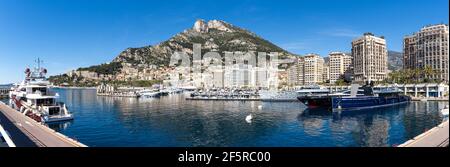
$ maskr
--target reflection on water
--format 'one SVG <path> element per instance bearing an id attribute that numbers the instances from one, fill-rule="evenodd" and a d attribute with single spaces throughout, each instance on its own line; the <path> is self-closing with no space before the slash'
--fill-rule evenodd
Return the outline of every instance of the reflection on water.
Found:
<path id="1" fill-rule="evenodd" d="M 66 129 L 72 124 L 73 120 L 69 120 L 71 121 L 57 122 L 53 122 L 45 124 L 50 128 L 56 131 L 61 131 Z"/>
<path id="2" fill-rule="evenodd" d="M 90 146 L 320 146 L 390 146 L 399 144 L 438 124 L 441 119 L 437 111 L 449 103 L 435 102 L 417 102 L 384 108 L 337 113 L 333 113 L 323 109 L 308 110 L 303 104 L 297 102 L 283 103 L 258 102 L 252 101 L 245 102 L 229 101 L 185 101 L 183 95 L 174 95 L 145 99 L 96 96 L 95 90 L 71 90 L 57 89 L 61 98 L 75 115 L 75 119 L 71 122 L 63 125 L 48 125 L 52 128 L 76 139 Z M 245 118 L 251 112 L 253 117 L 251 124 L 246 122 Z"/>

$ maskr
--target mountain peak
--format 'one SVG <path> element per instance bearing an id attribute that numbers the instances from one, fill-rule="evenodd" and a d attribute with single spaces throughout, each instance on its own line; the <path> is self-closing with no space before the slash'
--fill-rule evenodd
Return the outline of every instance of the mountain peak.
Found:
<path id="1" fill-rule="evenodd" d="M 229 32 L 234 32 L 231 25 L 221 20 L 211 20 L 206 23 L 205 20 L 201 19 L 196 19 L 198 20 L 194 23 L 193 30 L 196 30 L 194 31 L 202 33 L 206 33 L 210 30 L 208 29 L 215 29 L 220 31 Z"/>
<path id="2" fill-rule="evenodd" d="M 194 24 L 193 29 L 198 32 L 208 32 L 208 27 L 204 20 L 202 19 L 197 19 L 197 20 Z"/>
<path id="3" fill-rule="evenodd" d="M 127 63 L 135 65 L 140 65 L 144 66 L 148 65 L 163 66 L 168 66 L 173 53 L 178 52 L 183 52 L 189 55 L 193 55 L 193 44 L 201 44 L 202 52 L 206 52 L 213 51 L 218 53 L 242 51 L 243 52 L 251 51 L 258 52 L 280 52 L 279 58 L 284 58 L 293 56 L 293 55 L 279 47 L 249 31 L 220 20 L 212 20 L 206 21 L 202 19 L 197 19 L 192 28 L 187 29 L 175 35 L 169 39 L 154 46 L 148 46 L 137 48 L 131 48 L 123 51 L 112 61 L 114 62 Z"/>

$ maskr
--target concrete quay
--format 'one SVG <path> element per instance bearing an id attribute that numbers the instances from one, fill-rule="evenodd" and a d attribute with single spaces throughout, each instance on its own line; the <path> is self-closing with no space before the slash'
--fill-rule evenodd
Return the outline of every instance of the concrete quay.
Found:
<path id="1" fill-rule="evenodd" d="M 449 121 L 447 120 L 439 125 L 417 136 L 410 140 L 409 140 L 402 144 L 397 147 L 448 147 L 449 145 Z"/>
<path id="2" fill-rule="evenodd" d="M 3 126 L 5 130 L 9 132 L 13 141 L 17 147 L 87 147 L 87 146 L 62 134 L 51 129 L 43 124 L 39 123 L 15 110 L 10 107 L 2 102 L 0 102 L 0 122 Z"/>

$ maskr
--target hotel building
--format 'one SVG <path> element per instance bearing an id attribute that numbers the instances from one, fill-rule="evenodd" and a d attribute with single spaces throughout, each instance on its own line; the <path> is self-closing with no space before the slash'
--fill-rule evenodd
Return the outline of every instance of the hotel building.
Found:
<path id="1" fill-rule="evenodd" d="M 358 82 L 373 81 L 381 81 L 385 79 L 387 75 L 387 53 L 386 42 L 384 37 L 376 37 L 371 33 L 365 33 L 363 36 L 352 41 L 353 70 L 354 81 Z"/>

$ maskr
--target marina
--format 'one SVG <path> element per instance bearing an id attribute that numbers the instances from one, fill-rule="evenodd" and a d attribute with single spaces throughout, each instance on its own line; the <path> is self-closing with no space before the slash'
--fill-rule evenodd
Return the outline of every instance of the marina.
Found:
<path id="1" fill-rule="evenodd" d="M 184 99 L 189 100 L 198 100 L 215 101 L 262 101 L 262 99 L 258 98 L 225 98 L 209 97 L 187 97 Z"/>
<path id="2" fill-rule="evenodd" d="M 280 103 L 257 101 L 196 101 L 186 100 L 187 94 L 179 94 L 157 98 L 131 98 L 100 96 L 96 96 L 96 90 L 88 89 L 69 89 L 57 88 L 53 90 L 59 93 L 62 101 L 64 101 L 76 117 L 73 121 L 47 124 L 47 126 L 65 135 L 72 137 L 89 146 L 232 146 L 266 146 L 325 147 L 329 146 L 386 147 L 399 145 L 440 124 L 442 120 L 439 110 L 445 107 L 449 103 L 432 101 L 424 102 L 420 101 L 375 109 L 334 113 L 320 109 L 309 109 L 300 102 L 288 102 Z M 245 120 L 251 115 L 251 121 Z"/>
<path id="3" fill-rule="evenodd" d="M 12 109 L 18 103 L 4 98 L 1 109 L 5 118 L 12 122 L 5 124 L 13 131 L 14 139 L 18 139 L 17 146 L 74 146 L 78 147 L 95 146 L 251 146 L 281 146 L 351 146 L 388 147 L 398 145 L 402 147 L 439 146 L 445 145 L 445 137 L 448 145 L 448 135 L 441 130 L 430 130 L 445 127 L 439 122 L 448 118 L 443 112 L 448 105 L 448 101 L 426 101 L 422 100 L 377 107 L 360 108 L 356 111 L 348 111 L 332 112 L 324 106 L 332 106 L 336 98 L 353 96 L 359 99 L 366 96 L 368 87 L 353 86 L 348 89 L 338 89 L 311 87 L 293 91 L 243 90 L 236 89 L 230 90 L 202 90 L 198 89 L 188 90 L 183 93 L 183 89 L 171 88 L 158 89 L 154 88 L 117 87 L 106 85 L 100 86 L 95 89 L 52 87 L 45 84 L 39 90 L 58 98 L 48 104 L 64 104 L 72 112 L 74 120 L 59 122 L 44 121 Z M 316 102 L 318 107 L 307 107 L 316 103 L 302 101 L 299 96 L 312 96 L 331 100 Z M 391 88 L 383 88 L 369 89 L 376 94 L 380 92 L 388 93 Z M 16 122 L 24 122 L 34 128 L 23 129 L 24 124 Z M 398 124 L 408 120 L 415 120 L 413 124 Z M 367 119 L 371 120 L 369 125 L 361 121 Z M 269 135 L 265 132 L 270 130 L 275 134 Z M 243 137 L 250 141 L 246 142 L 239 139 Z M 404 96 L 402 92 L 396 89 L 400 96 Z M 16 116 L 11 119 L 12 110 Z"/>
<path id="4" fill-rule="evenodd" d="M 121 97 L 137 98 L 141 97 L 145 98 L 149 98 L 162 96 L 181 93 L 183 92 L 183 89 L 170 87 L 161 89 L 157 88 L 137 87 L 118 87 L 113 85 L 101 84 L 96 88 L 98 97 L 99 96 Z"/>
<path id="5" fill-rule="evenodd" d="M 450 96 L 448 0 L 415 2 L 367 1 L 217 1 L 187 1 L 183 0 L 157 1 L 92 0 L 88 1 L 26 1 L 0 1 L 0 42 L 2 57 L 0 65 L 0 163 L 15 165 L 24 162 L 43 165 L 60 164 L 90 164 L 98 162 L 102 167 L 107 163 L 177 166 L 300 166 L 307 164 L 331 166 L 341 164 L 347 165 L 386 164 L 396 161 L 403 164 L 442 163 L 449 144 L 449 122 Z M 59 147 L 50 150 L 41 147 Z"/>
<path id="6" fill-rule="evenodd" d="M 103 96 L 122 97 L 129 97 L 136 98 L 141 96 L 138 94 L 138 90 L 134 89 L 135 88 L 123 89 L 119 89 L 114 86 L 105 84 L 101 84 L 96 88 L 98 97 L 99 96 Z"/>

